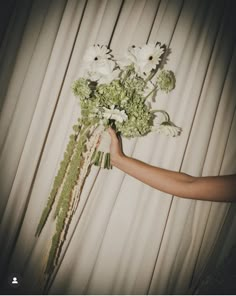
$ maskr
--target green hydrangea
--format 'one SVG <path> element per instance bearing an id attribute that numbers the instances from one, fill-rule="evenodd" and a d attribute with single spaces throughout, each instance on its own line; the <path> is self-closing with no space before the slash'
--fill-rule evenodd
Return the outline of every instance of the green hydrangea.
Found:
<path id="1" fill-rule="evenodd" d="M 132 97 L 128 100 L 124 107 L 125 111 L 128 116 L 128 120 L 125 121 L 121 123 L 119 122 L 115 122 L 116 129 L 125 137 L 131 138 L 132 137 L 137 137 L 142 136 L 150 132 L 153 124 L 154 115 L 153 114 L 145 103 L 145 102 L 144 98 L 140 95 L 136 93 L 134 93 Z"/>
<path id="2" fill-rule="evenodd" d="M 126 90 L 118 80 L 114 80 L 109 84 L 103 84 L 98 86 L 96 91 L 95 94 L 96 99 L 98 100 L 101 106 L 110 108 L 113 105 L 119 106 L 122 102 L 123 100 L 127 100 L 127 94 Z"/>
<path id="3" fill-rule="evenodd" d="M 124 86 L 126 89 L 128 94 L 131 95 L 135 90 L 135 92 L 140 94 L 142 93 L 144 89 L 146 84 L 144 80 L 140 77 L 133 77 L 135 78 L 130 77 L 124 82 Z"/>
<path id="4" fill-rule="evenodd" d="M 146 84 L 145 80 L 141 77 L 138 76 L 135 71 L 134 68 L 128 68 L 123 75 L 123 79 L 122 83 L 128 95 L 132 95 L 134 91 L 137 93 L 141 94 L 143 91 L 146 85 Z"/>
<path id="5" fill-rule="evenodd" d="M 165 91 L 167 93 L 174 89 L 175 87 L 175 82 L 176 82 L 174 73 L 172 71 L 166 70 L 161 70 L 158 75 L 157 78 L 157 84 L 160 90 Z"/>
<path id="6" fill-rule="evenodd" d="M 79 78 L 81 79 L 76 80 L 73 82 L 71 87 L 73 92 L 75 96 L 78 96 L 81 100 L 88 99 L 90 97 L 91 91 L 89 84 L 89 81 L 83 78 Z"/>

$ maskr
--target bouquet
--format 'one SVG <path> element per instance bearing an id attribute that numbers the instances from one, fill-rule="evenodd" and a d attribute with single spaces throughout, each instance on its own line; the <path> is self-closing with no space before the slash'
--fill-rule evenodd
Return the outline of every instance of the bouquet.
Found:
<path id="1" fill-rule="evenodd" d="M 146 44 L 141 47 L 130 46 L 123 57 L 114 57 L 111 49 L 104 45 L 96 45 L 89 47 L 84 56 L 83 75 L 72 83 L 72 91 L 79 101 L 81 113 L 77 123 L 73 127 L 74 131 L 70 138 L 56 177 L 46 206 L 42 214 L 37 230 L 36 235 L 40 234 L 52 209 L 53 204 L 57 202 L 53 217 L 57 220 L 55 233 L 53 237 L 45 272 L 50 275 L 57 264 L 64 241 L 73 215 L 77 208 L 84 183 L 92 165 L 98 166 L 105 169 L 111 169 L 109 148 L 110 144 L 110 138 L 106 127 L 111 126 L 120 135 L 127 138 L 142 137 L 151 132 L 163 133 L 170 136 L 178 136 L 182 130 L 170 120 L 169 114 L 165 111 L 152 109 L 152 101 L 159 91 L 168 93 L 174 89 L 176 80 L 173 71 L 164 69 L 168 50 L 165 45 L 158 44 Z"/>

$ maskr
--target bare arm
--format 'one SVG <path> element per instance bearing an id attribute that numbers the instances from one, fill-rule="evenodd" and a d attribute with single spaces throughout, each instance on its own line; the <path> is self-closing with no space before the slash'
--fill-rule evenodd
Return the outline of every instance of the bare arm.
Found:
<path id="1" fill-rule="evenodd" d="M 109 132 L 112 140 L 111 145 L 111 160 L 112 164 L 126 173 L 136 178 L 146 184 L 161 191 L 177 196 L 187 198 L 214 201 L 236 201 L 236 175 L 223 176 L 217 177 L 194 177 L 186 174 L 163 169 L 149 165 L 138 160 L 125 156 L 122 151 L 119 140 L 118 140 L 114 131 L 110 128 Z"/>

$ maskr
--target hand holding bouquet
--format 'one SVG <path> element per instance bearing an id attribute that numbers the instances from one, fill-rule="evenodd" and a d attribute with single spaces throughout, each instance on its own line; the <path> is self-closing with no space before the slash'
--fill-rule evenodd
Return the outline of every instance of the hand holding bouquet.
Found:
<path id="1" fill-rule="evenodd" d="M 84 73 L 83 77 L 75 81 L 72 86 L 73 92 L 79 98 L 82 119 L 85 124 L 93 123 L 104 127 L 101 137 L 100 145 L 97 147 L 92 159 L 93 164 L 97 165 L 104 168 L 111 168 L 109 160 L 109 138 L 106 130 L 108 126 L 111 126 L 123 136 L 128 138 L 144 136 L 152 131 L 162 132 L 168 135 L 176 136 L 180 134 L 181 129 L 177 127 L 170 121 L 169 116 L 165 111 L 157 110 L 152 110 L 150 97 L 155 96 L 158 91 L 170 92 L 175 86 L 175 77 L 173 72 L 168 70 L 163 70 L 164 58 L 166 51 L 165 46 L 150 44 L 139 47 L 129 47 L 124 58 L 118 59 L 114 58 L 110 49 L 105 46 L 96 45 L 89 48 L 84 58 Z"/>

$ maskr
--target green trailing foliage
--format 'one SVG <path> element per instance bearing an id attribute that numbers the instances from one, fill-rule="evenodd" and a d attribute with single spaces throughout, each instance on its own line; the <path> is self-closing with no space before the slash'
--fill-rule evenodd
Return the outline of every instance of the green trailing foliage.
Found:
<path id="1" fill-rule="evenodd" d="M 60 195 L 55 214 L 55 216 L 57 219 L 56 228 L 56 232 L 53 237 L 48 259 L 47 265 L 44 273 L 50 274 L 53 270 L 56 264 L 60 254 L 60 250 L 63 242 L 65 238 L 66 232 L 69 226 L 69 223 L 65 223 L 70 207 L 73 190 L 77 182 L 82 164 L 83 160 L 83 154 L 86 150 L 86 143 L 89 129 L 85 126 L 81 131 L 76 142 L 74 152 L 68 167 L 68 171 L 65 177 L 65 181 Z M 63 230 L 65 230 L 64 237 L 61 237 Z"/>
<path id="2" fill-rule="evenodd" d="M 73 189 L 76 184 L 78 178 L 77 174 L 79 173 L 80 169 L 80 157 L 82 157 L 83 156 L 79 153 L 84 152 L 85 148 L 85 144 L 87 139 L 87 127 L 83 127 L 85 129 L 81 130 L 81 134 L 78 137 L 78 141 L 77 141 L 75 150 L 71 160 L 69 168 L 63 188 L 54 214 L 54 219 L 59 214 L 60 210 L 63 206 L 63 201 L 65 200 L 65 196 L 69 195 Z M 73 179 L 74 185 L 72 182 Z"/>
<path id="3" fill-rule="evenodd" d="M 77 138 L 81 128 L 81 124 L 79 120 L 77 124 L 73 126 L 74 133 L 71 135 L 65 151 L 63 160 L 61 161 L 59 169 L 57 174 L 54 180 L 53 186 L 51 191 L 46 205 L 41 216 L 35 235 L 39 236 L 45 224 L 50 212 L 51 212 L 52 207 L 59 189 L 61 186 L 63 181 L 69 164 L 75 148 Z"/>

